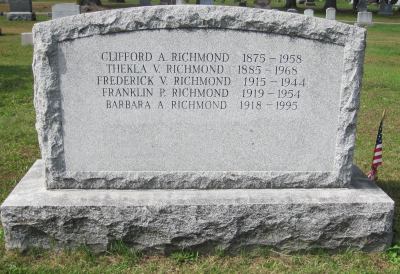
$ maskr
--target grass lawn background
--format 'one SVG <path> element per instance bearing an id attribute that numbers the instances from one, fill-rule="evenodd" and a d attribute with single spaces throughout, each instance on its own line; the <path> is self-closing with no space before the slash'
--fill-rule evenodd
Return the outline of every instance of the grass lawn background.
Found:
<path id="1" fill-rule="evenodd" d="M 332 255 L 323 253 L 287 256 L 266 250 L 261 250 L 255 253 L 243 252 L 234 257 L 226 256 L 222 250 L 210 255 L 200 255 L 186 251 L 169 256 L 142 256 L 119 245 L 111 253 L 98 255 L 91 253 L 89 249 L 83 246 L 76 251 L 59 254 L 33 249 L 26 254 L 20 254 L 16 251 L 6 252 L 4 246 L 4 237 L 1 227 L 0 234 L 0 272 L 5 273 L 164 273 L 226 273 L 263 272 L 280 273 L 284 272 L 299 273 L 399 273 L 400 261 L 388 256 L 400 254 L 400 252 L 369 254 L 349 250 L 340 254 Z M 400 106 L 400 24 L 375 24 L 375 28 L 369 28 L 367 32 L 367 43 L 361 99 L 354 161 L 366 174 L 369 170 L 375 141 L 382 112 L 386 108 L 386 117 L 383 128 L 383 165 L 379 167 L 379 176 L 378 185 L 396 201 L 395 226 L 395 236 L 399 238 L 400 208 Z M 46 15 L 38 14 L 36 22 L 16 21 L 7 21 L 6 16 L 0 16 L 0 24 L 3 34 L 0 38 L 0 202 L 2 203 L 22 177 L 40 156 L 35 127 L 35 113 L 33 107 L 33 77 L 31 68 L 33 48 L 29 46 L 21 46 L 20 33 L 31 31 L 33 24 L 50 19 Z M 378 17 L 374 12 L 374 22 L 400 23 L 400 13 L 396 12 L 394 16 Z M 343 20 L 356 21 L 356 13 L 349 10 L 339 10 L 338 15 Z M 33 2 L 34 8 L 39 7 L 44 11 L 50 11 L 53 4 L 62 2 L 41 1 L 42 3 Z M 113 4 L 102 1 L 108 7 L 123 7 L 131 5 L 137 5 L 138 1 L 127 0 L 128 4 Z M 316 10 L 317 16 L 325 17 L 323 12 Z M 272 2 L 273 6 L 283 6 L 284 3 Z M 325 2 L 317 2 L 317 9 L 321 8 Z M 6 11 L 4 4 L 0 4 L 0 11 Z M 339 8 L 343 5 L 350 2 L 338 2 Z"/>

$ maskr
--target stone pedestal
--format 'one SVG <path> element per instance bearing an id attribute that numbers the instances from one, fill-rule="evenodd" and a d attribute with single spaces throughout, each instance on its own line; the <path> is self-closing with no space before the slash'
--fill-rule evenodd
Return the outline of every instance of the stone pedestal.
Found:
<path id="1" fill-rule="evenodd" d="M 32 21 L 36 21 L 36 16 L 34 12 L 9 12 L 7 15 L 7 20 L 11 20 L 9 21 L 16 20 Z"/>
<path id="2" fill-rule="evenodd" d="M 236 251 L 244 247 L 248 250 L 257 246 L 272 248 L 283 251 L 293 251 L 317 249 L 332 251 L 351 249 L 372 252 L 383 252 L 392 242 L 392 224 L 394 213 L 394 202 L 354 165 L 351 188 L 333 189 L 273 189 L 183 190 L 46 190 L 45 184 L 43 160 L 38 160 L 1 206 L 1 216 L 7 248 L 25 250 L 31 247 L 42 247 L 47 249 L 62 250 L 68 247 L 76 247 L 84 243 L 96 251 L 105 251 L 112 242 L 121 239 L 129 246 L 152 252 L 158 251 L 168 253 L 184 248 L 205 251 L 210 251 L 218 248 Z"/>

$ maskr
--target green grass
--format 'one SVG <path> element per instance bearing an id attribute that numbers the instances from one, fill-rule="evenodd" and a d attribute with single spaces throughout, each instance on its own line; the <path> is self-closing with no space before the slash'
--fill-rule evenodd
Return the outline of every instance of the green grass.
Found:
<path id="1" fill-rule="evenodd" d="M 0 273 L 7 273 L 399 273 L 400 261 L 389 257 L 396 252 L 388 253 L 369 254 L 348 251 L 333 255 L 323 253 L 299 255 L 286 255 L 267 250 L 259 250 L 255 253 L 243 252 L 234 257 L 227 256 L 225 250 L 216 250 L 214 254 L 199 254 L 184 250 L 167 257 L 143 255 L 127 248 L 120 242 L 115 243 L 110 251 L 105 254 L 94 254 L 87 247 L 83 246 L 74 251 L 69 251 L 59 254 L 38 249 L 31 249 L 25 254 L 20 254 L 16 251 L 5 252 L 4 232 L 0 229 Z M 365 172 L 369 170 L 378 127 L 383 110 L 386 109 L 386 117 L 383 128 L 384 160 L 380 167 L 378 184 L 396 201 L 395 226 L 396 237 L 400 236 L 400 108 L 400 25 L 376 24 L 374 28 L 368 28 L 364 74 L 354 162 Z M 31 67 L 33 48 L 28 46 L 23 47 L 20 43 L 20 33 L 30 31 L 34 22 L 16 21 L 11 22 L 6 20 L 6 16 L 1 16 L 0 25 L 4 35 L 0 37 L 0 204 L 5 199 L 36 159 L 40 158 L 36 132 L 34 127 L 35 117 L 33 106 L 33 79 Z M 356 15 L 348 11 L 343 11 L 344 15 L 356 21 Z M 47 15 L 37 15 L 38 21 L 48 20 Z M 317 7 L 322 7 L 324 2 L 317 2 Z M 283 2 L 274 4 L 283 6 Z"/>

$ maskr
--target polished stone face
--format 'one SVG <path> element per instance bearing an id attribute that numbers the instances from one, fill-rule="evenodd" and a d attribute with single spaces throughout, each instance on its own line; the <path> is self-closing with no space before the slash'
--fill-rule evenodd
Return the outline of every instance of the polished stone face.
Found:
<path id="1" fill-rule="evenodd" d="M 48 188 L 280 188 L 347 187 L 350 180 L 364 48 L 364 31 L 345 24 L 295 14 L 235 8 L 186 6 L 182 7 L 149 7 L 123 12 L 113 12 L 85 15 L 85 20 L 66 18 L 38 25 L 35 29 L 36 46 L 34 66 L 36 89 L 37 128 L 44 158 L 48 167 Z M 48 65 L 38 60 L 49 57 Z"/>
<path id="2" fill-rule="evenodd" d="M 30 0 L 9 0 L 10 10 L 10 12 L 32 12 L 32 1 Z"/>
<path id="3" fill-rule="evenodd" d="M 335 143 L 337 131 L 344 47 L 301 38 L 293 39 L 288 36 L 264 33 L 246 32 L 231 30 L 164 30 L 120 33 L 115 35 L 94 36 L 63 42 L 59 44 L 61 102 L 63 117 L 63 129 L 66 169 L 72 171 L 308 171 L 332 171 L 335 153 Z M 84 51 L 90 45 L 94 48 L 90 51 Z M 326 63 L 331 64 L 331 69 L 326 70 Z"/>

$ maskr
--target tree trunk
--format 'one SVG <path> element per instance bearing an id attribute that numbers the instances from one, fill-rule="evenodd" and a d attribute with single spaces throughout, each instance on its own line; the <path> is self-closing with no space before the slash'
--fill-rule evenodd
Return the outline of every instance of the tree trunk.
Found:
<path id="1" fill-rule="evenodd" d="M 359 0 L 353 0 L 353 10 L 354 12 L 357 8 L 357 6 L 359 2 Z"/>
<path id="2" fill-rule="evenodd" d="M 102 6 L 101 0 L 83 0 L 81 4 L 79 5 L 84 6 Z"/>
<path id="3" fill-rule="evenodd" d="M 322 10 L 324 10 L 324 11 L 328 8 L 335 8 L 337 11 L 336 0 L 326 0 L 326 2 Z"/>
<path id="4" fill-rule="evenodd" d="M 298 9 L 297 8 L 296 0 L 286 0 L 286 6 L 285 4 L 284 8 L 294 9 Z"/>

